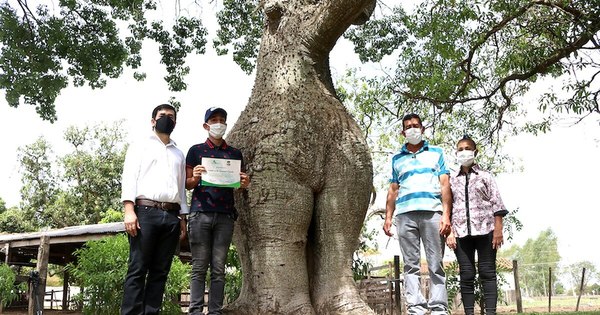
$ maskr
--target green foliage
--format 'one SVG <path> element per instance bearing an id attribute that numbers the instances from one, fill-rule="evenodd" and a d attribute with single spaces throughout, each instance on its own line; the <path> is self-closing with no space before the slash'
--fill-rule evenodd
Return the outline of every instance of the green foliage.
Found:
<path id="1" fill-rule="evenodd" d="M 405 19 L 406 13 L 401 7 L 395 7 L 390 14 L 385 15 L 379 19 L 371 19 L 360 27 L 350 28 L 343 36 L 354 43 L 354 50 L 359 56 L 361 62 L 379 62 L 386 56 L 391 55 L 403 43 L 408 39 L 408 32 L 405 26 Z"/>
<path id="2" fill-rule="evenodd" d="M 181 308 L 177 302 L 181 293 L 189 290 L 191 270 L 191 265 L 184 263 L 182 263 L 178 256 L 174 256 L 165 289 L 165 296 L 161 310 L 161 314 L 168 314 L 177 315 L 181 314 Z"/>
<path id="3" fill-rule="evenodd" d="M 460 294 L 459 271 L 459 266 L 457 261 L 454 261 L 449 264 L 445 266 L 444 270 L 446 275 L 446 287 L 448 295 L 448 306 L 449 310 L 454 310 L 455 307 L 454 302 L 456 297 Z M 476 290 L 480 289 L 476 284 Z"/>
<path id="4" fill-rule="evenodd" d="M 83 310 L 85 314 L 116 314 L 119 312 L 123 291 L 123 281 L 127 270 L 128 260 L 128 242 L 125 234 L 112 237 L 108 237 L 98 241 L 88 241 L 85 246 L 75 252 L 77 259 L 77 264 L 70 264 L 68 267 L 76 284 L 83 288 L 80 299 L 85 301 Z"/>
<path id="5" fill-rule="evenodd" d="M 0 214 L 1 214 L 7 210 L 5 201 L 0 197 Z"/>
<path id="6" fill-rule="evenodd" d="M 515 231 L 521 231 L 523 227 L 523 226 L 522 222 L 518 219 L 517 214 L 518 213 L 520 209 L 518 208 L 514 210 L 509 212 L 503 219 L 503 234 L 505 237 L 507 241 L 511 241 L 513 239 Z"/>
<path id="7" fill-rule="evenodd" d="M 15 285 L 16 274 L 9 266 L 3 263 L 0 263 L 0 309 L 1 309 L 9 304 L 17 298 L 18 298 L 18 291 Z"/>
<path id="8" fill-rule="evenodd" d="M 256 64 L 256 60 L 258 53 L 258 49 L 263 28 L 262 13 L 258 10 L 256 1 L 223 0 L 223 9 L 217 13 L 217 17 L 220 27 L 213 42 L 218 55 L 224 55 L 228 53 L 230 48 L 233 48 L 233 59 L 240 67 L 244 71 L 248 74 L 252 72 Z"/>
<path id="9" fill-rule="evenodd" d="M 358 247 L 353 254 L 352 266 L 351 267 L 353 273 L 353 277 L 355 281 L 363 279 L 367 277 L 369 269 L 373 267 L 372 263 L 365 259 L 364 255 L 378 250 L 378 245 L 375 239 L 378 235 L 380 229 L 369 229 L 369 223 L 371 218 L 378 218 L 377 215 L 382 211 L 372 211 L 367 216 L 361 230 Z"/>
<path id="10" fill-rule="evenodd" d="M 125 66 L 135 69 L 140 68 L 142 43 L 146 38 L 158 43 L 162 61 L 168 73 L 165 78 L 171 91 L 181 91 L 187 87 L 182 78 L 189 73 L 189 68 L 184 65 L 185 58 L 190 52 L 204 53 L 206 31 L 197 17 L 179 17 L 174 21 L 171 31 L 166 30 L 164 20 L 149 21 L 148 16 L 158 9 L 156 1 L 91 1 L 72 0 L 59 2 L 52 5 L 41 4 L 34 8 L 25 1 L 18 1 L 18 6 L 7 0 L 0 5 L 0 88 L 6 91 L 5 98 L 10 106 L 17 107 L 23 102 L 34 106 L 43 120 L 56 121 L 54 102 L 61 90 L 69 85 L 69 77 L 74 86 L 88 85 L 92 88 L 105 88 L 107 79 L 120 77 Z M 135 79 L 144 79 L 145 73 L 134 73 Z"/>
<path id="11" fill-rule="evenodd" d="M 23 211 L 15 207 L 12 207 L 5 211 L 0 214 L 0 231 L 8 233 L 19 233 L 30 232 L 35 231 L 35 227 L 33 226 L 31 221 L 25 216 Z"/>
<path id="12" fill-rule="evenodd" d="M 519 264 L 519 275 L 521 286 L 526 296 L 534 296 L 547 295 L 548 287 L 549 272 L 551 268 L 553 274 L 552 281 L 552 287 L 555 288 L 557 283 L 558 265 L 561 258 L 558 249 L 558 240 L 556 236 L 550 228 L 541 232 L 536 239 L 528 239 L 522 247 L 515 245 L 499 254 L 503 257 L 511 256 L 510 257 L 517 260 Z"/>
<path id="13" fill-rule="evenodd" d="M 588 261 L 578 261 L 580 262 L 573 263 L 564 267 L 563 273 L 567 278 L 572 289 L 575 294 L 579 294 L 581 284 L 583 269 L 585 268 L 584 286 L 584 290 L 589 284 L 594 282 L 600 280 L 600 273 L 592 262 Z"/>
<path id="14" fill-rule="evenodd" d="M 450 310 L 454 310 L 457 305 L 454 305 L 455 297 L 459 295 L 460 293 L 459 265 L 457 261 L 453 261 L 444 268 L 446 275 L 446 286 L 448 294 L 448 306 Z M 508 284 L 505 274 L 508 270 L 503 270 L 500 268 L 496 269 L 498 287 L 497 291 L 498 297 L 498 301 L 504 301 L 504 292 L 502 289 L 503 286 Z M 484 296 L 479 276 L 477 273 L 475 280 L 475 300 L 478 305 L 483 305 L 484 301 Z"/>
<path id="15" fill-rule="evenodd" d="M 502 166 L 507 159 L 497 155 L 498 148 L 508 136 L 524 131 L 533 133 L 546 132 L 557 118 L 556 113 L 567 113 L 582 116 L 599 112 L 597 98 L 598 86 L 596 81 L 599 67 L 595 60 L 600 47 L 597 43 L 600 26 L 600 6 L 598 2 L 585 0 L 546 2 L 524 1 L 460 1 L 426 0 L 420 2 L 415 11 L 407 15 L 401 8 L 395 8 L 359 27 L 349 30 L 346 37 L 353 41 L 362 61 L 379 61 L 383 55 L 398 54 L 396 65 L 382 74 L 357 78 L 371 92 L 366 99 L 356 98 L 347 100 L 354 113 L 363 113 L 368 119 L 357 115 L 357 119 L 375 127 L 384 126 L 380 132 L 371 132 L 375 137 L 388 134 L 393 141 L 399 134 L 399 120 L 404 114 L 412 112 L 420 114 L 428 123 L 431 140 L 450 149 L 463 133 L 469 133 L 485 150 L 484 166 Z M 557 88 L 541 94 L 537 105 L 522 104 L 522 96 L 531 89 L 532 83 L 547 77 L 557 77 L 562 75 L 566 80 L 561 89 Z M 535 121 L 523 121 L 526 110 L 535 107 L 542 111 L 542 116 Z M 566 91 L 567 97 L 558 97 Z"/>
<path id="16" fill-rule="evenodd" d="M 49 143 L 42 137 L 34 143 L 19 150 L 23 186 L 21 190 L 22 202 L 22 216 L 37 227 L 49 226 L 53 228 L 84 224 L 95 224 L 103 219 L 115 221 L 118 217 L 106 218 L 106 212 L 122 208 L 119 201 L 120 191 L 120 179 L 126 151 L 125 140 L 120 121 L 111 125 L 100 125 L 82 128 L 70 127 L 65 133 L 65 140 L 74 148 L 71 153 L 58 157 L 53 157 Z"/>
<path id="17" fill-rule="evenodd" d="M 102 218 L 99 223 L 103 223 L 120 222 L 124 221 L 124 213 L 122 210 L 108 209 L 107 211 L 103 213 Z"/>
<path id="18" fill-rule="evenodd" d="M 236 300 L 241 292 L 242 282 L 242 272 L 241 265 L 237 251 L 235 245 L 231 244 L 229 250 L 227 254 L 226 269 L 225 278 L 225 288 L 226 302 L 230 303 Z"/>
<path id="19" fill-rule="evenodd" d="M 75 283 L 84 289 L 78 298 L 83 304 L 83 314 L 115 314 L 119 313 L 123 292 L 123 282 L 127 271 L 129 247 L 127 237 L 124 233 L 111 237 L 107 237 L 97 241 L 90 241 L 82 248 L 76 251 L 77 263 L 68 266 Z M 161 313 L 166 314 L 181 314 L 180 308 L 176 302 L 179 294 L 189 288 L 190 266 L 181 262 L 178 257 L 174 257 L 165 290 L 165 296 Z"/>

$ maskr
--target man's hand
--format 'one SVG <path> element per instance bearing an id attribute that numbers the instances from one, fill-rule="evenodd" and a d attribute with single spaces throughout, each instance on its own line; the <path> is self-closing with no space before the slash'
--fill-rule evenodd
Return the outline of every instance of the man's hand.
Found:
<path id="1" fill-rule="evenodd" d="M 391 237 L 393 236 L 393 234 L 390 229 L 391 229 L 392 224 L 392 220 L 390 219 L 386 219 L 383 226 L 384 233 L 388 236 Z"/>
<path id="2" fill-rule="evenodd" d="M 240 188 L 246 189 L 249 186 L 250 182 L 250 176 L 243 172 L 240 172 Z"/>
<path id="3" fill-rule="evenodd" d="M 451 231 L 450 233 L 446 239 L 446 245 L 451 249 L 455 250 L 457 245 L 455 236 L 454 235 Z"/>
<path id="4" fill-rule="evenodd" d="M 134 209 L 134 205 L 133 202 L 129 201 L 124 201 L 124 223 L 126 232 L 133 237 L 137 236 L 137 230 L 141 228 L 140 227 L 137 216 Z"/>
<path id="5" fill-rule="evenodd" d="M 448 216 L 444 215 L 442 215 L 439 226 L 439 231 L 440 235 L 445 236 L 449 235 L 451 232 L 451 224 L 450 219 Z"/>
<path id="6" fill-rule="evenodd" d="M 181 216 L 183 217 L 180 217 L 180 241 L 184 241 L 186 239 L 187 235 L 187 225 L 185 216 Z"/>
<path id="7" fill-rule="evenodd" d="M 192 173 L 192 175 L 194 179 L 194 180 L 198 180 L 201 178 L 202 174 L 203 173 L 207 171 L 203 165 L 197 165 L 193 168 Z"/>

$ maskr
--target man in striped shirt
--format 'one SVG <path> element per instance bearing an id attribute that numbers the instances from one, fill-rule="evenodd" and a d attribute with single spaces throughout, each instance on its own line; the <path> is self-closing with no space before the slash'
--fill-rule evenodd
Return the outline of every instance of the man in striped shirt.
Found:
<path id="1" fill-rule="evenodd" d="M 392 216 L 396 211 L 395 222 L 400 246 L 404 262 L 404 280 L 409 314 L 421 315 L 430 310 L 432 315 L 447 314 L 447 293 L 445 285 L 445 275 L 442 263 L 445 236 L 450 232 L 450 217 L 452 201 L 448 171 L 445 164 L 443 150 L 438 147 L 430 145 L 422 139 L 424 128 L 420 117 L 414 113 L 403 117 L 403 134 L 408 141 L 392 159 L 392 175 L 386 203 L 386 218 L 383 228 L 386 235 L 391 236 Z M 420 252 L 422 240 L 430 275 L 430 297 L 427 301 L 420 291 Z"/>

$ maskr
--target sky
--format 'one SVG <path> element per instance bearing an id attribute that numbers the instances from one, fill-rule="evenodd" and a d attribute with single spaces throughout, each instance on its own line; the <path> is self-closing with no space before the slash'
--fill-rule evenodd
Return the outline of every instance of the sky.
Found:
<path id="1" fill-rule="evenodd" d="M 550 133 L 538 136 L 523 134 L 511 138 L 503 148 L 522 166 L 523 172 L 502 174 L 496 178 L 507 209 L 519 209 L 519 218 L 525 226 L 506 247 L 515 244 L 522 245 L 529 238 L 534 238 L 543 230 L 551 228 L 557 236 L 563 265 L 584 260 L 592 261 L 600 270 L 600 251 L 594 240 L 598 239 L 597 225 L 600 220 L 600 207 L 598 202 L 600 170 L 598 162 L 600 155 L 600 131 L 599 118 L 595 116 L 575 126 L 563 125 L 554 127 Z M 21 184 L 16 150 L 33 142 L 42 135 L 49 141 L 58 155 L 68 153 L 68 145 L 62 137 L 66 128 L 73 125 L 81 127 L 98 123 L 125 120 L 122 126 L 132 140 L 150 131 L 151 111 L 156 105 L 167 102 L 172 95 L 162 78 L 165 74 L 155 47 L 145 44 L 143 66 L 148 76 L 144 82 L 134 81 L 131 71 L 125 71 L 121 78 L 108 81 L 106 88 L 99 90 L 69 87 L 61 93 L 56 102 L 58 121 L 53 124 L 40 120 L 33 107 L 24 104 L 15 109 L 8 106 L 0 91 L 0 112 L 4 121 L 4 143 L 0 160 L 0 197 L 10 206 L 18 205 L 20 198 L 19 191 Z M 228 111 L 228 124 L 232 127 L 249 99 L 254 77 L 246 75 L 231 60 L 230 56 L 218 57 L 210 46 L 206 54 L 187 58 L 192 68 L 186 80 L 189 90 L 176 94 L 182 105 L 172 137 L 185 154 L 192 144 L 204 141 L 207 133 L 202 129 L 203 115 L 209 106 L 222 106 Z M 339 77 L 347 68 L 359 65 L 358 57 L 352 53 L 352 46 L 341 39 L 331 55 L 332 74 Z M 388 257 L 401 254 L 396 240 L 389 241 L 381 232 L 377 240 L 382 253 Z M 534 94 L 548 88 L 547 84 L 534 85 Z M 378 203 L 385 202 L 385 192 L 378 192 Z M 206 15 L 205 22 L 209 24 L 214 17 Z M 374 222 L 375 228 L 381 228 L 382 222 Z M 363 70 L 369 71 L 368 66 L 362 66 Z M 535 102 L 533 96 L 527 102 Z"/>

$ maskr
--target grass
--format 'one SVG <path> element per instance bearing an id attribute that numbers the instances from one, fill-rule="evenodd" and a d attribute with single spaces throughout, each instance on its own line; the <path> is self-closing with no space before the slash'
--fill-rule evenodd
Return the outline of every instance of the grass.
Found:
<path id="1" fill-rule="evenodd" d="M 593 296 L 589 295 L 585 295 L 581 297 L 579 305 L 579 312 L 574 312 L 577 304 L 577 296 L 553 296 L 551 302 L 551 313 L 548 312 L 548 297 L 523 298 L 523 314 L 536 315 L 600 315 L 600 296 L 598 295 Z M 511 301 L 508 305 L 498 304 L 498 314 L 516 314 L 516 301 Z"/>

